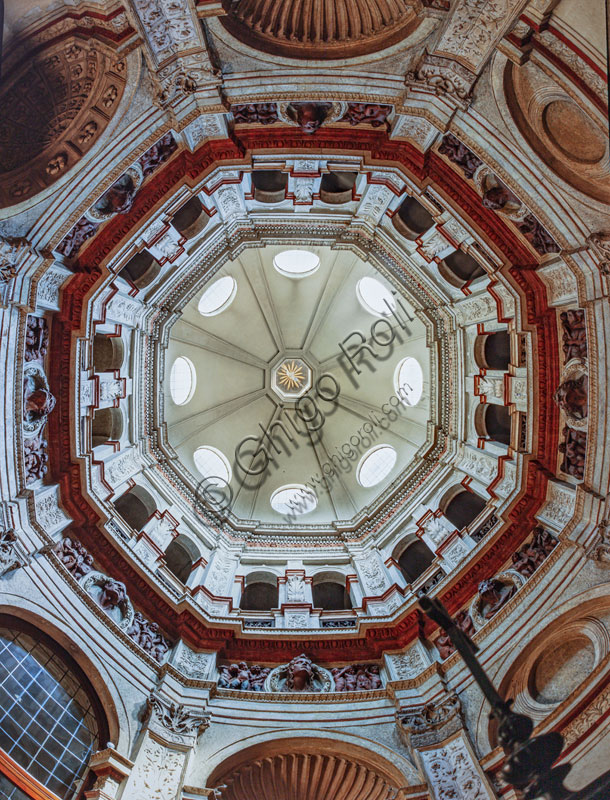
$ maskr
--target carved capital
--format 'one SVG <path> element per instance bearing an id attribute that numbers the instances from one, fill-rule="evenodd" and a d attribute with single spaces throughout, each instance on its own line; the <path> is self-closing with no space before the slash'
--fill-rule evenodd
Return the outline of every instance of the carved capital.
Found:
<path id="1" fill-rule="evenodd" d="M 13 531 L 10 530 L 0 533 L 0 577 L 11 571 L 28 564 L 29 562 L 29 557 L 18 541 Z"/>
<path id="2" fill-rule="evenodd" d="M 195 709 L 171 702 L 157 693 L 152 692 L 147 701 L 147 716 L 149 728 L 168 742 L 177 744 L 192 745 L 200 734 L 210 725 L 210 715 L 202 713 Z"/>
<path id="3" fill-rule="evenodd" d="M 461 703 L 457 695 L 451 694 L 440 702 L 411 707 L 402 707 L 397 714 L 399 722 L 407 736 L 412 747 L 417 748 L 442 742 L 462 728 Z"/>
<path id="4" fill-rule="evenodd" d="M 415 70 L 407 74 L 407 85 L 413 88 L 422 88 L 429 91 L 433 91 L 436 95 L 446 97 L 457 102 L 464 107 L 470 103 L 472 88 L 477 77 L 463 66 L 452 59 L 440 56 L 426 54 L 419 63 Z"/>

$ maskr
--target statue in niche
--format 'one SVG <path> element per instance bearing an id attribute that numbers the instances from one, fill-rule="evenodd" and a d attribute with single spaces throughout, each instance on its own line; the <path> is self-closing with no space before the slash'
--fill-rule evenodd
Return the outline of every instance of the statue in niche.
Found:
<path id="1" fill-rule="evenodd" d="M 559 452 L 565 454 L 565 457 L 560 469 L 567 474 L 579 479 L 584 479 L 587 434 L 583 431 L 577 431 L 565 426 L 562 433 L 565 439 L 565 441 L 559 445 Z"/>
<path id="2" fill-rule="evenodd" d="M 560 317 L 562 328 L 562 344 L 564 356 L 566 361 L 573 359 L 585 360 L 587 356 L 587 341 L 584 310 L 580 309 L 575 309 L 561 312 Z"/>
<path id="3" fill-rule="evenodd" d="M 335 683 L 334 691 L 340 692 L 361 691 L 368 691 L 381 688 L 382 684 L 379 667 L 375 665 L 349 665 L 344 667 L 330 669 Z"/>
<path id="4" fill-rule="evenodd" d="M 55 399 L 49 390 L 44 372 L 36 364 L 28 364 L 24 371 L 23 396 L 23 418 L 28 432 L 34 432 L 40 425 L 55 406 Z"/>
<path id="5" fill-rule="evenodd" d="M 489 187 L 483 194 L 482 203 L 484 207 L 494 211 L 503 209 L 508 203 L 515 203 L 519 204 L 518 200 L 512 192 L 502 184 Z"/>
<path id="6" fill-rule="evenodd" d="M 264 687 L 265 681 L 270 672 L 270 668 L 264 668 L 259 665 L 255 665 L 249 668 L 245 662 L 241 662 L 238 664 L 224 665 L 220 667 L 220 676 L 218 680 L 218 687 L 236 690 L 265 691 Z"/>
<path id="7" fill-rule="evenodd" d="M 42 360 L 47 353 L 48 343 L 48 328 L 46 319 L 39 317 L 29 315 L 27 319 L 25 342 L 25 361 Z"/>
<path id="8" fill-rule="evenodd" d="M 55 553 L 66 568 L 77 580 L 92 571 L 93 567 L 93 557 L 79 542 L 67 537 L 58 543 L 55 549 Z"/>
<path id="9" fill-rule="evenodd" d="M 128 628 L 126 632 L 134 641 L 137 644 L 157 661 L 161 662 L 170 648 L 170 644 L 161 633 L 157 623 L 148 621 L 140 612 L 136 612 L 134 618 L 132 625 Z"/>
<path id="10" fill-rule="evenodd" d="M 483 162 L 458 139 L 452 133 L 446 133 L 439 148 L 439 153 L 447 156 L 449 160 L 461 168 L 466 178 L 472 178 L 475 172 Z"/>
<path id="11" fill-rule="evenodd" d="M 464 632 L 467 636 L 471 637 L 475 634 L 475 629 L 473 621 L 468 610 L 462 610 L 455 616 L 454 621 L 459 629 Z M 444 660 L 450 656 L 456 650 L 448 634 L 443 631 L 434 642 L 439 652 L 441 659 Z"/>
<path id="12" fill-rule="evenodd" d="M 292 575 L 288 579 L 286 585 L 286 601 L 290 603 L 303 602 L 305 601 L 305 585 L 303 580 L 300 576 Z"/>
<path id="13" fill-rule="evenodd" d="M 320 128 L 328 116 L 333 107 L 332 103 L 294 102 L 287 105 L 286 112 L 287 116 L 300 127 L 301 131 L 306 134 L 313 134 Z"/>
<path id="14" fill-rule="evenodd" d="M 480 613 L 485 620 L 491 619 L 513 596 L 517 592 L 517 588 L 514 584 L 505 583 L 495 578 L 482 581 L 479 585 L 478 589 L 480 600 Z"/>
<path id="15" fill-rule="evenodd" d="M 583 374 L 578 378 L 565 380 L 558 388 L 555 393 L 554 399 L 558 406 L 569 416 L 577 420 L 581 420 L 587 417 L 588 409 L 588 396 L 587 377 Z"/>
<path id="16" fill-rule="evenodd" d="M 538 526 L 534 531 L 534 535 L 531 543 L 527 544 L 512 556 L 512 568 L 517 571 L 525 578 L 530 577 L 543 562 L 556 546 L 557 540 L 542 527 Z"/>

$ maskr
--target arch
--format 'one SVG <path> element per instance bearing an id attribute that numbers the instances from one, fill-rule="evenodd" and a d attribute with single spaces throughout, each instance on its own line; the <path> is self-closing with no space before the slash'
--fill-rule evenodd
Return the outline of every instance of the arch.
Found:
<path id="1" fill-rule="evenodd" d="M 254 199 L 259 202 L 264 203 L 278 203 L 285 199 L 287 185 L 288 179 L 288 175 L 278 170 L 259 170 L 252 173 L 252 180 Z"/>
<path id="2" fill-rule="evenodd" d="M 124 344 L 122 340 L 119 336 L 113 336 L 99 333 L 94 335 L 92 360 L 93 358 L 93 366 L 96 372 L 103 372 L 116 370 L 120 370 L 124 359 Z"/>
<path id="3" fill-rule="evenodd" d="M 135 486 L 113 502 L 114 507 L 123 519 L 136 531 L 141 531 L 144 526 L 148 521 L 157 509 L 157 505 L 151 494 L 144 488 L 140 486 Z"/>
<path id="4" fill-rule="evenodd" d="M 427 545 L 424 541 L 413 535 L 407 537 L 409 540 L 403 548 L 397 560 L 398 565 L 407 583 L 414 583 L 430 566 L 435 558 L 435 554 Z"/>
<path id="5" fill-rule="evenodd" d="M 457 288 L 461 288 L 467 283 L 485 275 L 485 269 L 471 255 L 460 249 L 458 249 L 444 258 L 439 264 L 439 271 L 442 277 L 449 283 Z"/>
<path id="6" fill-rule="evenodd" d="M 511 440 L 511 417 L 508 408 L 505 406 L 494 404 L 481 404 L 476 408 L 475 415 L 475 428 L 478 435 L 485 437 L 504 445 L 509 445 Z"/>
<path id="7" fill-rule="evenodd" d="M 439 507 L 446 518 L 459 530 L 468 526 L 476 519 L 486 506 L 486 501 L 476 493 L 469 491 L 459 485 L 449 489 L 441 499 Z"/>
<path id="8" fill-rule="evenodd" d="M 313 729 L 303 728 L 297 738 L 291 730 L 278 730 L 258 733 L 224 747 L 212 755 L 208 761 L 209 775 L 206 781 L 207 788 L 221 785 L 225 777 L 241 767 L 253 762 L 271 759 L 278 754 L 292 753 L 307 754 L 330 752 L 367 767 L 396 788 L 421 783 L 422 779 L 408 760 L 395 751 L 371 739 L 367 739 L 335 729 L 330 732 Z M 307 800 L 313 795 L 304 793 L 303 800 Z M 310 786 L 305 789 L 310 792 Z"/>
<path id="9" fill-rule="evenodd" d="M 120 408 L 103 408 L 95 411 L 92 423 L 92 446 L 95 447 L 106 444 L 110 442 L 118 442 L 122 436 L 124 424 L 122 412 Z"/>
<path id="10" fill-rule="evenodd" d="M 0 613 L 0 665 L 7 667 L 0 670 L 0 746 L 24 769 L 43 785 L 64 800 L 74 797 L 74 785 L 81 786 L 91 754 L 105 745 L 109 737 L 109 723 L 103 706 L 86 672 L 55 639 L 21 617 Z M 35 739 L 36 749 L 29 746 L 30 737 Z M 19 714 L 12 713 L 18 702 Z"/>
<path id="11" fill-rule="evenodd" d="M 353 190 L 358 174 L 357 172 L 353 172 L 337 171 L 324 174 L 321 181 L 320 192 L 320 199 L 324 202 L 330 204 L 341 204 L 349 202 L 353 199 Z"/>
<path id="12" fill-rule="evenodd" d="M 252 611 L 268 611 L 279 606 L 279 595 L 276 576 L 270 573 L 257 571 L 249 574 L 246 578 L 246 584 L 241 597 L 239 606 L 241 610 Z"/>
<path id="13" fill-rule="evenodd" d="M 482 368 L 489 369 L 500 370 L 504 371 L 508 369 L 511 357 L 511 349 L 510 334 L 506 331 L 499 331 L 491 334 L 480 334 L 476 336 L 474 347 L 474 355 L 477 365 Z"/>
<path id="14" fill-rule="evenodd" d="M 118 273 L 119 277 L 125 278 L 129 282 L 139 289 L 145 288 L 155 280 L 161 271 L 161 266 L 148 250 L 144 250 L 132 257 L 122 269 Z"/>
<path id="15" fill-rule="evenodd" d="M 434 219 L 427 209 L 413 197 L 407 197 L 403 202 L 397 211 L 392 217 L 392 222 L 396 230 L 407 239 L 412 240 L 416 239 L 428 230 L 434 225 Z"/>
<path id="16" fill-rule="evenodd" d="M 189 537 L 182 533 L 170 542 L 165 552 L 165 562 L 166 566 L 171 573 L 183 583 L 186 583 L 194 565 L 200 557 L 199 550 Z"/>
<path id="17" fill-rule="evenodd" d="M 208 223 L 210 218 L 206 212 L 199 198 L 200 197 L 194 196 L 187 201 L 174 215 L 171 220 L 173 227 L 184 237 L 188 239 L 192 238 L 202 231 Z"/>
<path id="18" fill-rule="evenodd" d="M 312 583 L 312 587 L 313 603 L 314 607 L 326 610 L 348 610 L 352 608 L 352 604 L 350 596 L 345 584 L 345 578 L 341 581 L 337 580 L 327 579 Z"/>

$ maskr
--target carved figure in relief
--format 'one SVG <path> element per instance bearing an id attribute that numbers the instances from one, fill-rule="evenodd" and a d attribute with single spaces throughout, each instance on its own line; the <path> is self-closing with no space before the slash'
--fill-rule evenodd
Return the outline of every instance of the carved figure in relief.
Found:
<path id="1" fill-rule="evenodd" d="M 389 105 L 364 103 L 355 103 L 349 102 L 346 114 L 339 120 L 342 122 L 348 122 L 352 125 L 357 125 L 363 123 L 369 124 L 373 127 L 378 127 L 387 123 L 387 118 L 393 107 Z"/>
<path id="2" fill-rule="evenodd" d="M 24 400 L 23 417 L 26 422 L 35 422 L 41 420 L 53 410 L 56 402 L 55 397 L 51 394 L 49 390 L 43 387 L 36 387 L 35 379 L 28 375 L 24 383 Z"/>
<path id="3" fill-rule="evenodd" d="M 25 341 L 25 361 L 42 360 L 47 353 L 48 343 L 48 327 L 45 318 L 29 315 L 27 319 Z"/>
<path id="4" fill-rule="evenodd" d="M 304 134 L 313 134 L 322 126 L 332 108 L 332 103 L 295 102 L 288 105 L 286 111 L 288 117 L 298 124 Z"/>
<path id="5" fill-rule="evenodd" d="M 98 598 L 98 602 L 101 607 L 106 610 L 112 610 L 116 608 L 123 609 L 127 604 L 128 599 L 125 585 L 111 578 L 107 578 L 101 585 L 101 592 Z"/>
<path id="6" fill-rule="evenodd" d="M 71 258 L 76 255 L 84 243 L 96 233 L 100 223 L 93 222 L 85 217 L 82 217 L 62 240 L 57 247 L 56 250 L 67 258 Z"/>
<path id="7" fill-rule="evenodd" d="M 136 612 L 134 618 L 132 625 L 127 629 L 127 633 L 137 644 L 157 661 L 161 662 L 170 648 L 170 644 L 160 632 L 158 624 L 147 620 L 140 612 Z"/>
<path id="8" fill-rule="evenodd" d="M 68 537 L 66 537 L 56 545 L 55 552 L 59 559 L 69 572 L 78 580 L 93 570 L 93 557 L 79 542 Z"/>
<path id="9" fill-rule="evenodd" d="M 24 439 L 24 454 L 25 474 L 26 484 L 29 484 L 44 477 L 48 469 L 48 464 L 47 441 L 39 435 L 33 437 Z"/>
<path id="10" fill-rule="evenodd" d="M 565 457 L 560 469 L 567 474 L 582 480 L 584 476 L 587 435 L 585 431 L 578 431 L 565 426 L 562 433 L 565 439 L 565 441 L 559 445 L 559 452 L 565 454 Z"/>
<path id="11" fill-rule="evenodd" d="M 581 375 L 579 378 L 566 380 L 559 386 L 554 395 L 554 399 L 558 406 L 567 414 L 577 419 L 584 419 L 588 413 L 588 387 L 586 375 Z"/>
<path id="12" fill-rule="evenodd" d="M 302 654 L 292 659 L 287 668 L 286 690 L 295 692 L 309 690 L 313 689 L 314 671 L 314 665 L 310 658 Z"/>
<path id="13" fill-rule="evenodd" d="M 224 665 L 220 667 L 220 676 L 218 682 L 219 688 L 227 688 L 237 690 L 264 691 L 264 684 L 266 679 L 270 672 L 270 668 L 264 668 L 259 665 L 255 665 L 249 668 L 245 662 L 241 662 L 238 664 Z"/>
<path id="14" fill-rule="evenodd" d="M 562 328 L 562 346 L 565 360 L 569 361 L 574 358 L 584 360 L 587 356 L 587 341 L 584 310 L 580 309 L 576 309 L 561 312 L 560 317 Z"/>
<path id="15" fill-rule="evenodd" d="M 382 684 L 378 666 L 373 665 L 349 665 L 344 667 L 330 669 L 335 683 L 335 691 L 339 692 L 358 691 L 366 691 L 381 688 Z"/>
<path id="16" fill-rule="evenodd" d="M 531 543 L 527 544 L 512 556 L 513 568 L 526 578 L 531 576 L 535 571 L 543 562 L 556 546 L 557 541 L 552 535 L 545 531 L 542 527 L 538 526 L 534 532 L 534 536 Z"/>
<path id="17" fill-rule="evenodd" d="M 143 172 L 143 177 L 147 176 L 155 170 L 175 152 L 178 146 L 171 132 L 166 134 L 157 142 L 146 151 L 138 160 Z"/>
<path id="18" fill-rule="evenodd" d="M 117 213 L 125 213 L 131 209 L 138 190 L 138 187 L 131 174 L 127 173 L 119 178 L 102 196 L 93 206 L 93 210 L 103 215 L 109 215 Z"/>
<path id="19" fill-rule="evenodd" d="M 472 637 L 475 632 L 474 624 L 468 610 L 462 610 L 455 616 L 454 620 L 458 628 L 464 632 L 467 636 Z M 455 650 L 455 649 L 448 634 L 443 631 L 434 642 L 439 652 L 441 659 L 444 660 L 450 656 Z"/>
<path id="20" fill-rule="evenodd" d="M 482 200 L 482 205 L 486 208 L 493 210 L 499 210 L 505 207 L 510 202 L 519 202 L 515 196 L 508 188 L 503 185 L 496 185 L 490 187 L 484 192 Z"/>
<path id="21" fill-rule="evenodd" d="M 532 245 L 538 253 L 543 254 L 559 252 L 560 249 L 558 245 L 542 225 L 532 214 L 527 214 L 517 226 L 518 229 Z"/>
<path id="22" fill-rule="evenodd" d="M 278 121 L 277 105 L 274 103 L 252 103 L 250 104 L 238 104 L 231 106 L 231 111 L 234 117 L 236 123 L 249 123 L 272 124 Z"/>
<path id="23" fill-rule="evenodd" d="M 439 149 L 439 153 L 448 157 L 450 161 L 454 163 L 461 168 L 466 178 L 472 178 L 473 174 L 483 162 L 459 140 L 452 133 L 448 133 L 444 136 Z"/>
<path id="24" fill-rule="evenodd" d="M 517 592 L 517 587 L 494 578 L 482 581 L 479 585 L 478 590 L 481 601 L 480 611 L 483 618 L 487 620 L 492 618 L 512 597 Z"/>

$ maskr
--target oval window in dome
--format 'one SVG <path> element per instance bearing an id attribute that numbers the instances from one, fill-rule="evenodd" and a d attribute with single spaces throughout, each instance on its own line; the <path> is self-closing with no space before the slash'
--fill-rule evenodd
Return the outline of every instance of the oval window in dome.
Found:
<path id="1" fill-rule="evenodd" d="M 210 446 L 201 446 L 196 449 L 193 456 L 196 468 L 204 478 L 208 479 L 211 484 L 217 486 L 225 486 L 231 481 L 232 475 L 232 470 L 229 462 L 225 455 L 219 450 Z"/>
<path id="2" fill-rule="evenodd" d="M 317 507 L 318 500 L 316 495 L 311 489 L 304 485 L 294 484 L 280 487 L 272 493 L 270 500 L 271 506 L 277 513 L 287 515 L 301 515 L 309 513 Z"/>
<path id="3" fill-rule="evenodd" d="M 419 401 L 423 393 L 423 373 L 419 363 L 414 357 L 406 357 L 399 362 L 396 369 L 394 377 L 394 385 L 396 394 L 405 406 L 415 406 Z"/>
<path id="4" fill-rule="evenodd" d="M 357 480 L 363 487 L 368 488 L 376 485 L 385 479 L 390 473 L 396 464 L 397 456 L 396 450 L 391 446 L 386 444 L 382 444 L 372 448 L 364 454 L 357 467 Z"/>
<path id="5" fill-rule="evenodd" d="M 225 276 L 212 283 L 203 293 L 198 304 L 198 312 L 204 316 L 212 316 L 220 313 L 226 309 L 231 303 L 235 297 L 237 286 L 236 280 L 230 276 Z"/>
<path id="6" fill-rule="evenodd" d="M 276 270 L 282 274 L 289 277 L 296 278 L 304 277 L 313 274 L 318 268 L 320 264 L 320 259 L 315 253 L 305 250 L 285 250 L 275 256 L 273 263 Z"/>
<path id="7" fill-rule="evenodd" d="M 377 316 L 389 316 L 396 308 L 396 301 L 390 290 L 383 285 L 379 280 L 367 276 L 358 280 L 356 291 L 358 299 L 361 304 L 366 311 Z"/>
<path id="8" fill-rule="evenodd" d="M 179 356 L 173 363 L 170 373 L 170 392 L 173 402 L 177 405 L 183 405 L 187 403 L 192 399 L 196 386 L 196 371 L 192 362 L 187 358 L 183 356 Z"/>

